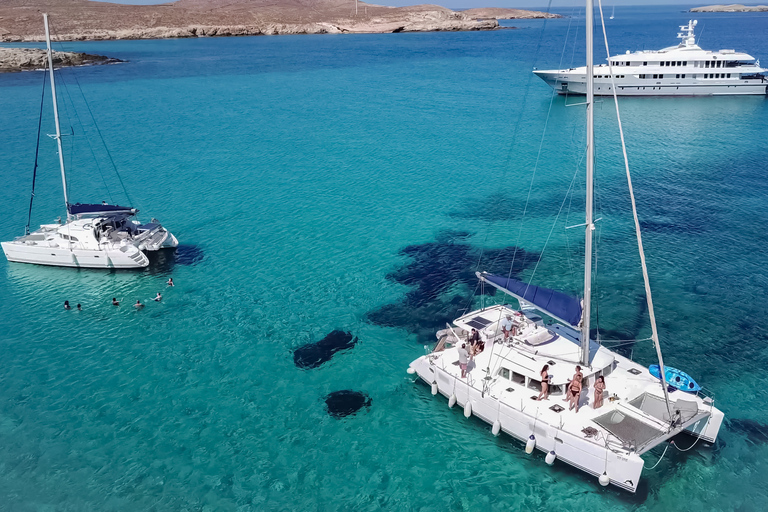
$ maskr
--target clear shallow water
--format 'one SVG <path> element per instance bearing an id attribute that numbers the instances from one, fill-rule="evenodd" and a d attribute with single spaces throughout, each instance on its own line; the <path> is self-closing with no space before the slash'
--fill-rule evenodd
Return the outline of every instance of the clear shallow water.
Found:
<path id="1" fill-rule="evenodd" d="M 582 154 L 582 112 L 530 75 L 530 69 L 582 62 L 577 19 L 515 23 L 523 29 L 478 33 L 276 37 L 65 44 L 69 48 L 127 59 L 129 63 L 74 71 L 135 205 L 168 225 L 183 243 L 180 254 L 140 272 L 93 272 L 0 263 L 0 351 L 0 510 L 477 510 L 583 509 L 598 510 L 760 510 L 766 497 L 766 378 L 766 264 L 766 98 L 632 99 L 621 103 L 667 364 L 684 368 L 715 394 L 730 422 L 715 447 L 670 452 L 634 496 L 598 486 L 594 479 L 557 463 L 552 469 L 508 437 L 494 438 L 484 423 L 466 419 L 404 373 L 442 319 L 452 317 L 471 298 L 475 266 L 508 270 L 517 243 L 516 268 L 529 278 Z M 597 107 L 600 236 L 597 285 L 600 326 L 608 337 L 648 337 L 648 328 L 611 102 Z M 21 233 L 26 217 L 42 74 L 0 75 L 2 189 L 0 234 L 5 240 Z M 62 76 L 82 123 L 72 118 L 70 192 L 73 200 L 126 202 L 86 115 L 71 69 Z M 677 26 L 691 17 L 680 8 L 618 9 L 609 31 L 613 52 L 673 45 Z M 580 234 L 562 227 L 581 222 L 579 193 L 561 214 L 535 274 L 539 283 L 578 292 Z M 768 59 L 767 15 L 697 15 L 703 48 L 734 48 Z M 338 328 L 354 332 L 360 343 L 315 370 L 296 369 L 291 351 Z M 44 139 L 33 223 L 48 222 L 63 212 L 53 143 Z M 371 408 L 339 421 L 326 413 L 323 396 L 340 389 L 362 390 L 372 398 Z M 160 289 L 166 298 L 139 311 L 110 305 L 110 298 L 147 301 Z M 543 151 L 525 221 L 519 222 L 540 143 Z M 633 355 L 649 365 L 654 361 L 650 344 L 637 343 Z M 64 299 L 84 304 L 84 312 L 62 311 Z M 165 289 L 170 274 L 178 286 Z"/>

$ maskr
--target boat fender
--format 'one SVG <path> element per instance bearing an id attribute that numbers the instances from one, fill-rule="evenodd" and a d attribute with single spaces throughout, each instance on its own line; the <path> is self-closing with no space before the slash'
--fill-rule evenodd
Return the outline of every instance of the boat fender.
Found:
<path id="1" fill-rule="evenodd" d="M 438 385 L 436 381 L 434 381 L 431 385 L 431 391 L 432 395 L 437 395 L 438 393 Z"/>
<path id="2" fill-rule="evenodd" d="M 528 439 L 527 444 L 526 442 L 525 452 L 530 455 L 533 451 L 536 443 L 535 435 L 531 434 Z"/>
<path id="3" fill-rule="evenodd" d="M 600 485 L 605 486 L 609 485 L 610 481 L 610 479 L 605 471 L 601 476 L 600 474 L 599 481 Z"/>
<path id="4" fill-rule="evenodd" d="M 138 248 L 140 251 L 144 251 L 146 248 L 145 244 L 140 244 L 138 247 Z"/>
<path id="5" fill-rule="evenodd" d="M 409 367 L 407 370 L 407 373 L 411 375 L 415 374 L 416 372 L 414 368 Z"/>
<path id="6" fill-rule="evenodd" d="M 452 394 L 449 400 L 448 404 L 449 408 L 453 408 L 455 405 L 457 401 L 457 398 L 455 394 Z"/>
<path id="7" fill-rule="evenodd" d="M 501 428 L 501 424 L 499 419 L 496 419 L 492 427 L 492 433 L 494 436 L 498 436 L 500 432 Z"/>
<path id="8" fill-rule="evenodd" d="M 472 415 L 472 408 L 471 401 L 468 400 L 465 405 L 464 410 L 464 415 L 467 419 L 468 418 Z"/>
<path id="9" fill-rule="evenodd" d="M 553 465 L 556 459 L 556 454 L 554 450 L 553 450 L 549 452 L 548 453 L 545 458 L 545 462 L 549 465 Z"/>

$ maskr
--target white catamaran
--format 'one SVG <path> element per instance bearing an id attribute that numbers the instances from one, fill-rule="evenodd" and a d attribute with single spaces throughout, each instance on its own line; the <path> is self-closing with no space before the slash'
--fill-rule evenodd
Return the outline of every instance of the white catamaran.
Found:
<path id="1" fill-rule="evenodd" d="M 148 266 L 149 262 L 146 251 L 178 247 L 178 240 L 154 219 L 149 223 L 143 224 L 134 218 L 138 212 L 135 208 L 104 204 L 70 204 L 68 196 L 57 101 L 51 44 L 47 14 L 44 15 L 48 58 L 55 124 L 59 161 L 67 216 L 66 222 L 41 225 L 39 229 L 30 233 L 28 224 L 25 235 L 0 244 L 8 261 L 55 266 L 93 268 L 139 268 Z"/>
<path id="2" fill-rule="evenodd" d="M 559 292 L 506 277 L 482 273 L 477 274 L 482 283 L 495 287 L 519 301 L 519 310 L 505 304 L 486 307 L 463 315 L 438 334 L 439 342 L 433 351 L 413 361 L 408 370 L 430 385 L 432 394 L 446 396 L 450 408 L 459 403 L 466 417 L 474 415 L 491 425 L 493 434 L 504 432 L 526 443 L 525 450 L 530 453 L 537 449 L 545 453 L 544 461 L 549 465 L 559 460 L 597 477 L 602 486 L 611 484 L 632 492 L 636 491 L 645 463 L 642 455 L 673 437 L 686 432 L 692 441 L 715 442 L 725 416 L 715 407 L 713 398 L 688 381 L 680 382 L 679 377 L 688 375 L 663 365 L 638 220 L 628 167 L 627 172 L 653 339 L 659 365 L 648 368 L 607 348 L 589 337 L 591 311 L 593 219 L 593 181 L 594 159 L 593 133 L 592 16 L 587 15 L 587 119 L 585 255 L 583 301 Z M 466 379 L 462 377 L 460 346 L 469 343 L 472 329 L 477 330 L 485 348 L 468 363 Z M 549 399 L 535 400 L 542 390 L 542 380 L 548 383 Z M 561 400 L 572 392 L 573 410 Z M 657 374 L 667 375 L 667 386 L 651 373 L 655 369 Z M 587 13 L 593 12 L 593 0 L 587 0 Z M 554 320 L 546 324 L 539 312 Z M 579 365 L 583 371 L 581 378 L 576 376 Z M 596 395 L 595 385 L 599 378 L 601 382 Z"/>

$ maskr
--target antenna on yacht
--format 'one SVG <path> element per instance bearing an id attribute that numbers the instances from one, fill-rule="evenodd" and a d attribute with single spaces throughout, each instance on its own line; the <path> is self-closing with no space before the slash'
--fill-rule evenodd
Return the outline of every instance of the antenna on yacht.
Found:
<path id="1" fill-rule="evenodd" d="M 592 272 L 592 248 L 594 224 L 593 219 L 593 183 L 594 161 L 594 117 L 593 113 L 594 93 L 593 54 L 593 23 L 594 9 L 593 0 L 586 0 L 586 74 L 587 78 L 586 87 L 586 106 L 587 120 L 586 141 L 587 145 L 586 164 L 586 213 L 585 246 L 584 293 L 581 333 L 581 365 L 590 366 L 590 327 Z"/>
<path id="2" fill-rule="evenodd" d="M 68 204 L 67 187 L 64 160 L 61 139 L 61 135 L 58 111 L 56 90 L 55 85 L 54 72 L 50 34 L 48 20 L 48 15 L 43 13 L 47 47 L 47 55 L 50 72 L 50 77 L 54 115 L 55 121 L 56 135 L 48 135 L 56 139 L 58 147 L 58 153 L 62 179 L 63 190 L 65 202 L 65 206 L 67 210 L 67 217 L 70 217 Z"/>

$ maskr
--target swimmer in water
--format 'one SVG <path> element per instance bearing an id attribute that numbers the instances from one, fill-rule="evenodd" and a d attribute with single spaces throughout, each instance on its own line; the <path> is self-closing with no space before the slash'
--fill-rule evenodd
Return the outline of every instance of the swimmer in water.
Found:
<path id="1" fill-rule="evenodd" d="M 162 296 L 160 292 L 158 292 L 156 297 L 152 300 L 159 302 L 162 300 Z"/>
<path id="2" fill-rule="evenodd" d="M 81 304 L 78 303 L 76 307 L 78 311 L 82 311 L 82 307 Z"/>
<path id="3" fill-rule="evenodd" d="M 70 310 L 71 308 L 69 304 L 68 300 L 65 300 L 64 305 L 64 309 L 66 310 Z"/>
<path id="4" fill-rule="evenodd" d="M 119 301 L 115 298 L 112 299 L 112 304 L 115 306 L 119 306 Z"/>
<path id="5" fill-rule="evenodd" d="M 174 286 L 174 283 L 172 278 L 169 278 L 167 282 L 167 285 L 170 286 Z"/>
<path id="6" fill-rule="evenodd" d="M 141 303 L 140 300 L 137 299 L 136 303 L 134 305 L 135 308 L 140 309 L 144 307 L 144 304 Z"/>

